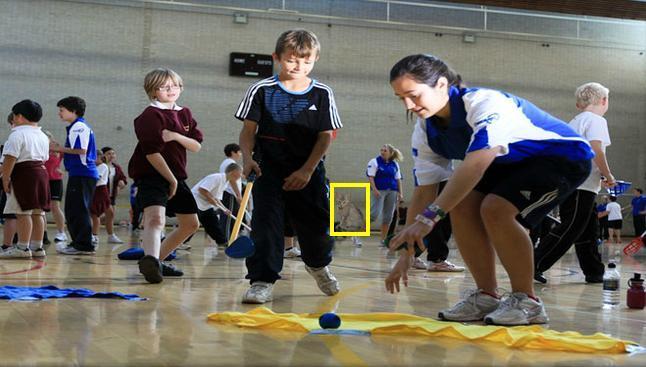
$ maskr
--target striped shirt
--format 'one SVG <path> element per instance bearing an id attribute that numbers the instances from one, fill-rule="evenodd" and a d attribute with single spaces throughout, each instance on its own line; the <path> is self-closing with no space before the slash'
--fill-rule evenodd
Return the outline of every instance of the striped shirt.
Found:
<path id="1" fill-rule="evenodd" d="M 298 169 L 308 158 L 318 138 L 318 132 L 340 129 L 342 125 L 337 109 L 332 89 L 323 83 L 313 80 L 306 90 L 299 92 L 290 91 L 279 81 L 277 75 L 257 82 L 250 86 L 234 115 L 237 119 L 255 121 L 258 125 L 258 130 L 256 136 L 255 156 L 261 160 L 291 168 Z"/>

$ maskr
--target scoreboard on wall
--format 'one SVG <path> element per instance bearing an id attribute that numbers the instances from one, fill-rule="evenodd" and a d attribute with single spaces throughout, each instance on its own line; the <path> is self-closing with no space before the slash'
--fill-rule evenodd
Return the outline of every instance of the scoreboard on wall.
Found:
<path id="1" fill-rule="evenodd" d="M 271 55 L 231 52 L 230 55 L 229 76 L 241 76 L 267 78 L 273 75 L 273 60 Z"/>

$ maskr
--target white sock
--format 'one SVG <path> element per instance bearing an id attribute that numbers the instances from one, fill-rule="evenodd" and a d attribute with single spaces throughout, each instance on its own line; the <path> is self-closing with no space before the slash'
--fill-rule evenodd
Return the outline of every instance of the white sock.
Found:
<path id="1" fill-rule="evenodd" d="M 43 243 L 42 239 L 41 241 L 31 241 L 29 246 L 31 250 L 35 250 L 43 247 Z"/>
<path id="2" fill-rule="evenodd" d="M 27 243 L 22 243 L 18 242 L 16 246 L 17 246 L 18 249 L 23 250 L 27 249 L 29 248 L 29 244 Z"/>

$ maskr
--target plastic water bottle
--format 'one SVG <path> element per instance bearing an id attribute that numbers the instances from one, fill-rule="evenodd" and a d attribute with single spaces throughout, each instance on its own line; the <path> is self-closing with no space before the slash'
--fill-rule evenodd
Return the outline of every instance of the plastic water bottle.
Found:
<path id="1" fill-rule="evenodd" d="M 613 308 L 618 306 L 620 302 L 620 275 L 616 268 L 615 264 L 611 262 L 608 264 L 608 268 L 605 272 L 603 278 L 603 308 Z"/>

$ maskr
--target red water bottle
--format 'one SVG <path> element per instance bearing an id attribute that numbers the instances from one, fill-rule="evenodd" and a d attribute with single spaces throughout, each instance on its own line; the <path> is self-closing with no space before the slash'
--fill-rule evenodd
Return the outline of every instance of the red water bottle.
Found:
<path id="1" fill-rule="evenodd" d="M 629 288 L 627 292 L 627 305 L 629 308 L 642 309 L 646 306 L 646 293 L 643 285 L 644 279 L 641 279 L 641 273 L 634 273 L 634 277 L 628 280 Z"/>

